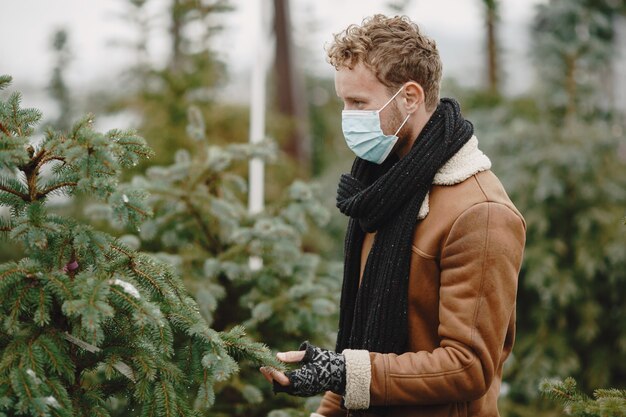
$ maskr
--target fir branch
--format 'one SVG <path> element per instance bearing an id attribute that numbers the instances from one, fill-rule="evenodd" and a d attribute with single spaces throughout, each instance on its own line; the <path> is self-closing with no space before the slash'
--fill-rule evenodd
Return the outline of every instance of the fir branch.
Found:
<path id="1" fill-rule="evenodd" d="M 12 112 L 12 117 L 15 122 L 17 126 L 17 130 L 18 136 L 22 136 L 22 132 L 21 127 L 18 121 L 19 119 L 18 115 L 19 111 L 19 103 L 21 99 L 20 95 L 16 93 L 14 93 L 10 100 L 10 104 Z"/>
<path id="2" fill-rule="evenodd" d="M 7 128 L 0 122 L 0 131 L 2 131 L 7 137 L 11 137 L 11 134 Z"/>
<path id="3" fill-rule="evenodd" d="M 60 369 L 59 364 L 54 355 L 45 344 L 42 343 L 38 345 L 44 350 L 52 364 L 53 369 Z"/>
<path id="4" fill-rule="evenodd" d="M 58 256 L 57 265 L 60 269 L 63 264 L 63 262 L 62 258 L 64 257 L 65 253 L 65 249 L 67 245 L 72 243 L 73 242 L 73 238 L 68 238 L 70 239 L 65 238 L 60 246 L 60 250 L 58 252 Z"/>
<path id="5" fill-rule="evenodd" d="M 22 303 L 22 301 L 25 297 L 27 292 L 33 287 L 33 283 L 28 283 L 30 284 L 25 285 L 21 292 L 20 293 L 17 297 L 14 304 L 13 305 L 11 311 L 11 317 L 15 320 L 19 314 Z"/>
<path id="6" fill-rule="evenodd" d="M 62 388 L 58 381 L 54 381 L 54 382 L 50 379 L 46 379 L 45 383 L 48 387 L 54 394 L 55 398 L 60 401 L 63 407 L 70 408 L 70 406 L 67 395 L 67 392 L 62 392 L 61 390 Z"/>
<path id="7" fill-rule="evenodd" d="M 540 385 L 540 390 L 543 394 L 556 400 L 561 403 L 569 414 L 582 417 L 590 417 L 610 415 L 613 416 L 626 416 L 626 391 L 622 391 L 617 389 L 597 389 L 594 393 L 595 400 L 591 398 L 578 390 L 576 386 L 576 382 L 573 378 L 569 377 L 563 381 L 557 380 L 544 380 Z"/>
<path id="8" fill-rule="evenodd" d="M 10 275 L 20 272 L 24 272 L 22 273 L 27 274 L 30 272 L 28 270 L 18 267 L 16 267 L 16 268 L 4 271 L 5 272 L 0 273 L 0 282 L 5 278 Z"/>
<path id="9" fill-rule="evenodd" d="M 62 182 L 49 187 L 37 193 L 37 199 L 44 197 L 51 192 L 55 190 L 63 187 L 72 186 L 76 186 L 78 182 Z"/>
<path id="10" fill-rule="evenodd" d="M 20 368 L 21 369 L 17 369 L 15 373 L 12 372 L 13 375 L 17 374 L 20 378 L 22 380 L 17 382 L 21 382 L 21 384 L 20 388 L 23 388 L 29 400 L 32 401 L 33 397 L 33 394 L 30 389 L 28 385 L 28 382 L 27 373 L 25 372 Z"/>
<path id="11" fill-rule="evenodd" d="M 3 74 L 1 75 L 0 76 L 0 90 L 2 90 L 9 86 L 12 81 L 12 76 L 11 76 L 7 74 Z"/>
<path id="12" fill-rule="evenodd" d="M 66 164 L 66 158 L 61 156 L 49 155 L 40 160 L 39 163 L 40 168 L 42 166 L 48 162 L 55 160 L 58 160 L 63 162 L 63 164 Z M 50 151 L 51 150 L 47 151 L 50 152 Z"/>
<path id="13" fill-rule="evenodd" d="M 565 391 L 561 389 L 556 386 L 552 386 L 554 387 L 551 387 L 549 393 L 553 395 L 555 398 L 559 398 L 565 401 L 574 401 L 575 399 L 576 398 Z"/>
<path id="14" fill-rule="evenodd" d="M 30 201 L 29 196 L 26 194 L 21 193 L 12 189 L 1 184 L 0 185 L 0 191 L 4 191 L 15 195 L 19 197 L 25 201 Z"/>
<path id="15" fill-rule="evenodd" d="M 170 412 L 169 399 L 167 394 L 167 390 L 165 386 L 165 382 L 162 380 L 161 379 L 161 384 L 165 401 L 165 406 L 166 416 L 168 417 L 170 416 Z"/>
<path id="16" fill-rule="evenodd" d="M 27 349 L 28 359 L 30 361 L 31 369 L 38 370 L 36 371 L 41 372 L 41 368 L 42 368 L 37 361 L 34 356 L 33 349 L 33 339 L 29 340 Z"/>
<path id="17" fill-rule="evenodd" d="M 68 299 L 71 299 L 72 295 L 72 294 L 69 288 L 67 288 L 63 282 L 55 278 L 54 274 L 50 274 L 50 275 L 46 277 L 46 279 L 56 284 L 58 288 L 60 288 L 64 291 L 67 296 Z"/>
<path id="18" fill-rule="evenodd" d="M 626 400 L 626 390 L 622 390 L 614 388 L 611 388 L 607 389 L 596 389 L 594 392 L 594 397 L 598 399 L 603 398 L 615 398 L 622 399 Z"/>
<path id="19" fill-rule="evenodd" d="M 135 259 L 136 257 L 128 251 L 116 245 L 110 244 L 111 248 L 118 251 L 127 256 L 129 260 L 128 265 L 132 272 L 138 276 L 149 281 L 158 291 L 161 295 L 165 296 L 165 292 L 163 290 L 155 280 L 147 274 L 142 271 L 136 267 Z"/>
<path id="20" fill-rule="evenodd" d="M 209 253 L 214 254 L 218 253 L 222 251 L 221 245 L 218 239 L 215 238 L 211 233 L 208 227 L 203 220 L 201 215 L 190 200 L 188 195 L 182 195 L 181 198 L 192 215 L 198 224 L 204 236 L 205 236 L 206 242 L 199 240 L 202 245 Z"/>
<path id="21" fill-rule="evenodd" d="M 190 415 L 189 412 L 184 409 L 183 410 L 182 404 L 180 401 L 176 401 L 175 404 L 176 409 L 178 416 L 188 416 Z"/>
<path id="22" fill-rule="evenodd" d="M 44 308 L 45 306 L 45 295 L 44 288 L 40 286 L 39 291 L 39 306 L 38 313 L 39 311 L 38 323 L 40 323 L 43 325 L 47 324 L 46 323 L 45 316 L 46 316 Z"/>
<path id="23" fill-rule="evenodd" d="M 146 361 L 144 355 L 140 355 L 134 358 L 134 362 L 138 362 L 143 373 L 146 377 L 148 380 L 153 381 L 156 375 L 156 372 L 154 364 L 150 364 Z"/>
<path id="24" fill-rule="evenodd" d="M 172 289 L 173 289 L 179 301 L 183 302 L 184 304 L 183 293 L 182 295 L 179 289 L 179 285 L 177 285 L 176 281 L 175 283 L 170 273 L 166 272 L 163 277 L 163 278 L 167 283 L 170 287 Z M 194 302 L 195 303 L 196 302 L 192 300 L 192 302 Z"/>
<path id="25" fill-rule="evenodd" d="M 150 151 L 134 150 L 132 152 L 146 159 L 150 159 L 150 158 L 153 154 L 154 153 Z M 132 143 L 130 142 L 126 143 L 118 142 L 119 144 L 126 145 L 135 145 L 140 146 L 140 144 L 138 143 Z"/>
<path id="26" fill-rule="evenodd" d="M 13 228 L 11 218 L 7 219 L 0 217 L 0 236 L 6 236 L 6 232 L 10 232 Z"/>
<path id="27" fill-rule="evenodd" d="M 143 210 L 136 206 L 127 202 L 123 203 L 128 207 L 135 211 L 139 213 L 143 216 L 145 217 L 149 217 L 149 214 L 144 210 Z"/>
<path id="28" fill-rule="evenodd" d="M 115 293 L 121 298 L 125 300 L 128 304 L 132 305 L 135 309 L 143 313 L 146 317 L 150 317 L 154 319 L 154 320 L 158 320 L 151 315 L 150 312 L 131 299 L 124 291 L 120 291 L 120 290 L 112 286 L 111 285 L 110 290 Z M 161 334 L 162 336 L 162 330 L 160 330 Z"/>
<path id="29" fill-rule="evenodd" d="M 189 317 L 185 315 L 177 313 L 171 312 L 167 314 L 167 317 L 171 319 L 176 319 L 181 323 L 185 323 L 189 329 L 194 323 L 194 321 Z"/>

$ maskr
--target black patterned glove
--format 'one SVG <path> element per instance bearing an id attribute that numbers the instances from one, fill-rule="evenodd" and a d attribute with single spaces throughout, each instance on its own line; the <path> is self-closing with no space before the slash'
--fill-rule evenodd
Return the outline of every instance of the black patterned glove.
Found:
<path id="1" fill-rule="evenodd" d="M 315 346 L 306 341 L 301 344 L 299 350 L 306 350 L 305 354 L 301 362 L 303 366 L 297 370 L 284 373 L 289 379 L 291 383 L 289 386 L 283 386 L 274 380 L 273 383 L 273 389 L 274 393 L 283 392 L 296 396 L 307 397 L 313 396 L 328 390 L 340 395 L 344 395 L 346 382 L 345 359 L 344 355 Z"/>

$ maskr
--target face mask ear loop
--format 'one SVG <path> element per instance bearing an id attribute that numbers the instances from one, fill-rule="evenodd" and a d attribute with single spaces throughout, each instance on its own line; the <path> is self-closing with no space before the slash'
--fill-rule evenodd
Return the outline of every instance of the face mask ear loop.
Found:
<path id="1" fill-rule="evenodd" d="M 409 113 L 404 120 L 400 126 L 395 133 L 394 136 L 397 136 L 399 132 L 408 120 L 411 115 L 411 113 Z"/>
<path id="2" fill-rule="evenodd" d="M 383 105 L 383 107 L 378 110 L 377 113 L 380 113 L 386 106 L 390 104 L 393 99 L 403 90 L 404 86 L 403 86 Z"/>

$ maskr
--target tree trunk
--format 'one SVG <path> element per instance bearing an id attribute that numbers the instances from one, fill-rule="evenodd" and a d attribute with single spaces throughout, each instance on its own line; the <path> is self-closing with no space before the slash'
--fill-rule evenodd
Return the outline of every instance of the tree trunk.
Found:
<path id="1" fill-rule="evenodd" d="M 173 0 L 172 2 L 170 14 L 171 20 L 170 25 L 171 49 L 169 67 L 173 72 L 178 72 L 181 66 L 181 61 L 183 54 L 182 52 L 183 36 L 182 32 L 184 24 L 183 20 L 184 16 L 183 7 L 180 0 Z"/>
<path id="2" fill-rule="evenodd" d="M 500 95 L 499 74 L 498 43 L 497 37 L 498 9 L 497 0 L 484 0 L 486 7 L 487 50 L 488 86 L 489 92 L 494 95 Z"/>
<path id="3" fill-rule="evenodd" d="M 293 157 L 303 169 L 304 173 L 308 174 L 310 166 L 310 138 L 308 132 L 307 102 L 302 79 L 294 65 L 293 48 L 288 0 L 274 0 L 274 30 L 276 38 L 275 68 L 278 109 L 280 113 L 285 116 L 293 123 L 283 148 L 285 152 Z"/>
<path id="4" fill-rule="evenodd" d="M 566 74 L 564 82 L 565 84 L 565 89 L 567 93 L 567 97 L 566 118 L 572 117 L 576 114 L 577 110 L 577 93 L 576 76 L 577 56 L 569 54 L 565 56 L 566 70 Z"/>

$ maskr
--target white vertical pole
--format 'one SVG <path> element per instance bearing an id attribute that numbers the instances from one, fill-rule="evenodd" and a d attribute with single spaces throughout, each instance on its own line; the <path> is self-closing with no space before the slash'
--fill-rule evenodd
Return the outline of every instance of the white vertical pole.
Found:
<path id="1" fill-rule="evenodd" d="M 251 87 L 249 143 L 260 143 L 265 137 L 265 112 L 266 90 L 267 50 L 268 46 L 267 23 L 267 0 L 255 0 L 254 5 L 258 12 L 254 15 L 258 17 L 255 22 L 254 38 L 250 43 L 255 46 L 255 58 L 251 64 Z M 259 158 L 252 158 L 249 163 L 249 214 L 256 214 L 262 211 L 264 207 L 264 162 Z M 253 271 L 262 268 L 262 259 L 258 257 L 251 257 L 248 264 Z"/>

